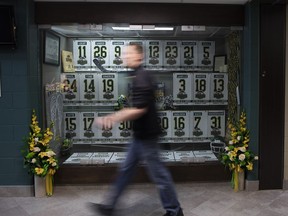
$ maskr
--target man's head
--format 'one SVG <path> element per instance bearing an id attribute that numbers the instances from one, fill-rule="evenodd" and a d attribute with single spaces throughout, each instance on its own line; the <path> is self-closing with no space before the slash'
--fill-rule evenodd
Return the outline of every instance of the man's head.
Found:
<path id="1" fill-rule="evenodd" d="M 136 44 L 132 44 L 127 46 L 124 53 L 123 52 L 123 57 L 124 63 L 125 63 L 127 67 L 131 68 L 135 68 L 139 67 L 142 63 L 144 57 L 143 48 L 141 45 Z"/>

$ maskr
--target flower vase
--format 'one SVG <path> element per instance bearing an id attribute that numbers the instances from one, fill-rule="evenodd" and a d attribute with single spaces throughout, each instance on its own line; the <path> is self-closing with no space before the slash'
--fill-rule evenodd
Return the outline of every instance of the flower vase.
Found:
<path id="1" fill-rule="evenodd" d="M 40 177 L 36 175 L 34 175 L 34 191 L 35 197 L 45 197 L 46 195 L 46 190 L 45 183 L 46 179 L 44 177 Z"/>
<path id="2" fill-rule="evenodd" d="M 233 177 L 233 184 L 234 190 L 235 192 L 242 191 L 244 190 L 245 186 L 245 174 L 244 170 L 240 169 L 241 170 L 235 169 L 234 170 L 232 175 L 233 175 L 232 179 Z"/>
<path id="3" fill-rule="evenodd" d="M 47 174 L 45 179 L 46 191 L 46 195 L 48 196 L 52 196 L 53 194 L 53 175 L 49 174 Z"/>
<path id="4" fill-rule="evenodd" d="M 245 190 L 245 172 L 246 171 L 242 170 L 238 173 L 238 187 L 239 191 L 241 191 Z"/>

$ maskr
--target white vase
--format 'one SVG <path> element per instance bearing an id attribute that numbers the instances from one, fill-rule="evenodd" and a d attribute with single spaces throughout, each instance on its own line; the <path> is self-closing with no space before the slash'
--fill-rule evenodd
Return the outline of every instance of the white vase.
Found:
<path id="1" fill-rule="evenodd" d="M 46 195 L 45 177 L 41 177 L 34 175 L 34 189 L 35 197 L 45 197 Z"/>

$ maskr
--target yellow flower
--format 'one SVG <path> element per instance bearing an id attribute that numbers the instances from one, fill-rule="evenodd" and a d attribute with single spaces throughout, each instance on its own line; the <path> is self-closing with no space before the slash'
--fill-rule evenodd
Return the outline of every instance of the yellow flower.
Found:
<path id="1" fill-rule="evenodd" d="M 246 164 L 247 170 L 253 170 L 253 163 L 248 162 L 247 166 Z"/>
<path id="2" fill-rule="evenodd" d="M 246 147 L 244 145 L 243 147 L 239 147 L 239 150 L 242 152 L 246 152 Z"/>
<path id="3" fill-rule="evenodd" d="M 234 169 L 235 169 L 235 164 L 231 164 L 229 165 L 231 170 Z"/>
<path id="4" fill-rule="evenodd" d="M 50 158 L 46 160 L 51 164 L 52 164 L 56 161 L 55 160 L 54 158 Z"/>
<path id="5" fill-rule="evenodd" d="M 257 158 L 259 157 L 253 155 L 255 154 L 250 150 L 249 149 L 249 141 L 250 143 L 249 131 L 246 126 L 246 121 L 247 117 L 245 112 L 242 112 L 238 121 L 232 122 L 229 118 L 228 121 L 229 134 L 228 136 L 229 140 L 228 144 L 225 148 L 225 150 L 221 155 L 221 162 L 226 165 L 229 166 L 230 170 L 252 170 L 253 168 L 253 161 L 258 159 Z"/>
<path id="6" fill-rule="evenodd" d="M 49 144 L 53 137 L 53 134 L 49 126 L 44 131 L 39 127 L 36 114 L 34 109 L 33 111 L 31 120 L 29 136 L 24 138 L 26 145 L 26 151 L 24 151 L 24 162 L 25 166 L 29 168 L 28 172 L 32 174 L 44 177 L 49 173 L 54 175 L 58 167 L 58 162 L 56 158 L 56 154 L 51 150 Z"/>
<path id="7" fill-rule="evenodd" d="M 44 170 L 45 169 L 41 168 L 36 167 L 35 170 L 35 171 L 37 175 L 41 175 L 44 171 Z"/>
<path id="8" fill-rule="evenodd" d="M 36 126 L 34 128 L 34 132 L 37 134 L 41 132 L 41 131 L 40 127 Z"/>
<path id="9" fill-rule="evenodd" d="M 44 139 L 41 141 L 38 142 L 40 143 L 44 146 L 48 146 L 46 145 L 50 142 L 48 141 L 50 140 Z"/>
<path id="10" fill-rule="evenodd" d="M 30 144 L 29 146 L 29 150 L 32 151 L 34 150 L 34 144 Z"/>
<path id="11" fill-rule="evenodd" d="M 41 158 L 45 158 L 43 157 L 47 156 L 47 152 L 40 152 L 39 155 Z"/>
<path id="12" fill-rule="evenodd" d="M 234 161 L 234 160 L 237 155 L 235 152 L 231 151 L 228 153 L 228 155 L 230 160 L 233 161 Z"/>
<path id="13" fill-rule="evenodd" d="M 46 130 L 46 134 L 49 136 L 53 136 L 53 132 L 51 132 L 50 128 L 47 128 Z"/>
<path id="14" fill-rule="evenodd" d="M 245 139 L 243 142 L 243 144 L 248 144 L 250 140 L 249 139 Z"/>

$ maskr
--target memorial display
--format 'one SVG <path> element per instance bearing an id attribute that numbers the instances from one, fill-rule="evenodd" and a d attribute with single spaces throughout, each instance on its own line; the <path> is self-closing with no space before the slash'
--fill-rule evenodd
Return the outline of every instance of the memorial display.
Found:
<path id="1" fill-rule="evenodd" d="M 61 81 L 64 85 L 63 98 L 64 120 L 65 124 L 64 135 L 72 139 L 74 145 L 107 145 L 108 150 L 110 145 L 127 144 L 132 136 L 132 122 L 122 122 L 107 130 L 96 127 L 93 123 L 95 117 L 104 116 L 120 108 L 119 103 L 119 98 L 123 97 L 127 106 L 129 106 L 129 90 L 131 86 L 131 72 L 125 66 L 122 58 L 124 47 L 129 44 L 137 43 L 143 45 L 146 54 L 143 65 L 155 78 L 155 96 L 158 108 L 159 123 L 162 129 L 162 133 L 159 139 L 160 144 L 179 144 L 179 149 L 183 146 L 187 149 L 188 161 L 203 155 L 213 154 L 210 148 L 205 145 L 194 150 L 193 143 L 208 143 L 215 139 L 225 136 L 225 127 L 228 98 L 228 72 L 213 72 L 217 43 L 213 41 L 182 40 L 120 39 L 108 39 L 94 38 L 85 40 L 81 39 L 73 39 L 73 58 L 75 73 L 61 73 Z M 181 151 L 169 151 L 169 157 L 162 157 L 168 161 L 180 161 Z M 85 163 L 86 157 L 80 159 L 73 154 L 65 163 Z M 121 153 L 111 152 L 102 162 L 108 163 L 114 155 Z M 91 154 L 87 163 L 93 163 Z M 216 159 L 210 155 L 208 160 Z M 100 164 L 99 160 L 93 161 Z M 102 158 L 97 154 L 96 158 Z"/>

